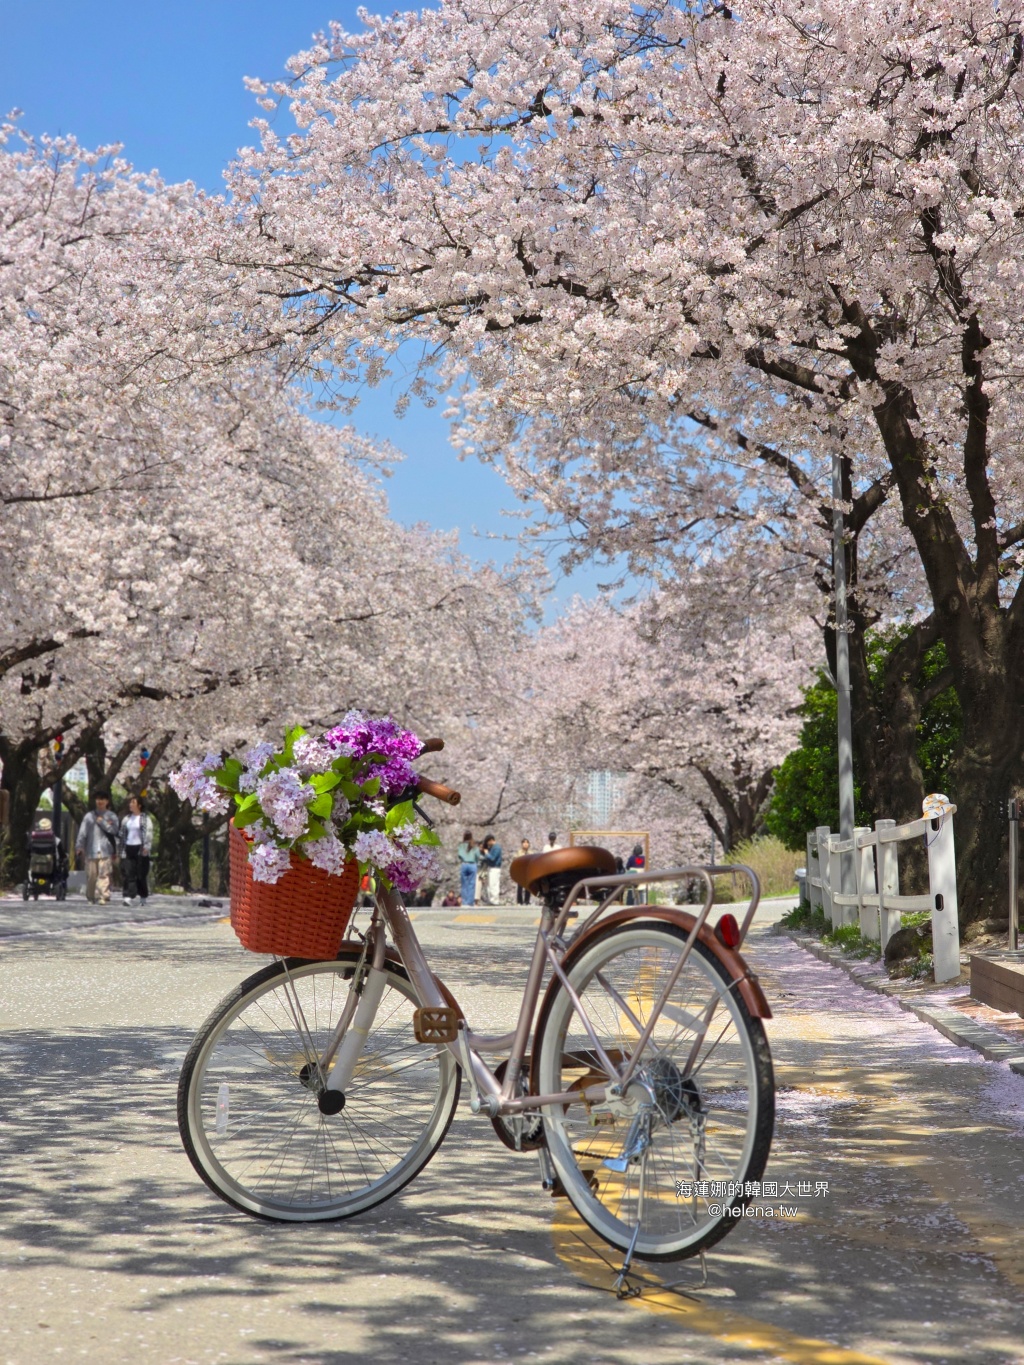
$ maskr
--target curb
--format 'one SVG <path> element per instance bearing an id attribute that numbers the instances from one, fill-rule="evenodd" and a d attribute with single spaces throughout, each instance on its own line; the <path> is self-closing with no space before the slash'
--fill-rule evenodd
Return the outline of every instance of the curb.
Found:
<path id="1" fill-rule="evenodd" d="M 1014 1073 L 1024 1076 L 1024 1052 L 1020 1044 L 1009 1040 L 995 1030 L 979 1023 L 946 1006 L 923 1004 L 900 994 L 900 983 L 894 981 L 872 964 L 846 958 L 837 950 L 830 949 L 813 937 L 792 929 L 779 929 L 780 933 L 820 960 L 845 972 L 856 984 L 893 1000 L 903 1009 L 933 1027 L 946 1038 L 958 1045 L 976 1050 L 987 1060 L 1006 1063 Z"/>

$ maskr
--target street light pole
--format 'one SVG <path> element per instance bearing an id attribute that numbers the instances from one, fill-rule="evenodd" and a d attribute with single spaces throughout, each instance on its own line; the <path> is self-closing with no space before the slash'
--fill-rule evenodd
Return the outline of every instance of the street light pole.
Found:
<path id="1" fill-rule="evenodd" d="M 832 455 L 833 529 L 833 559 L 835 594 L 836 672 L 838 730 L 838 766 L 840 838 L 845 841 L 853 837 L 855 815 L 854 802 L 852 728 L 844 523 L 842 509 L 842 473 L 840 452 L 836 451 Z M 841 860 L 841 882 L 844 893 L 854 890 L 853 856 L 842 855 Z"/>

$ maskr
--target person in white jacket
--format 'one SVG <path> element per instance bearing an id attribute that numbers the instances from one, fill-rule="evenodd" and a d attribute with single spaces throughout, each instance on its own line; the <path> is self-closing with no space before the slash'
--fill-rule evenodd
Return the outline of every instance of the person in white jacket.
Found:
<path id="1" fill-rule="evenodd" d="M 148 876 L 152 847 L 153 825 L 152 818 L 144 809 L 142 798 L 132 795 L 129 800 L 129 812 L 124 816 L 120 828 L 120 853 L 123 869 L 123 895 L 125 903 L 146 905 L 149 893 Z"/>

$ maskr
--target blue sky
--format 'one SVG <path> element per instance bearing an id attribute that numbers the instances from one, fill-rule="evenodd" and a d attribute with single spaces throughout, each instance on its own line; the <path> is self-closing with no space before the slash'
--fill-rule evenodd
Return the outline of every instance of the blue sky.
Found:
<path id="1" fill-rule="evenodd" d="M 308 46 L 311 34 L 334 19 L 358 29 L 357 5 L 347 0 L 177 0 L 175 4 L 125 3 L 120 0 L 2 0 L 0 7 L 0 113 L 20 108 L 27 133 L 73 134 L 85 145 L 122 142 L 125 156 L 142 170 L 156 169 L 168 181 L 191 180 L 210 191 L 220 190 L 222 169 L 238 147 L 254 140 L 248 122 L 258 111 L 242 77 L 278 78 L 289 55 Z M 438 410 L 428 410 L 414 400 L 407 417 L 396 419 L 391 409 L 398 391 L 382 388 L 367 395 L 352 420 L 363 431 L 388 438 L 408 455 L 387 485 L 394 515 L 403 522 L 424 521 L 441 529 L 459 529 L 463 551 L 476 558 L 506 560 L 515 547 L 489 537 L 516 535 L 519 523 L 502 514 L 518 505 L 499 474 L 475 461 L 459 462 L 447 440 L 447 428 Z M 557 585 L 555 599 L 564 600 L 575 591 L 590 595 L 609 570 L 585 569 Z"/>

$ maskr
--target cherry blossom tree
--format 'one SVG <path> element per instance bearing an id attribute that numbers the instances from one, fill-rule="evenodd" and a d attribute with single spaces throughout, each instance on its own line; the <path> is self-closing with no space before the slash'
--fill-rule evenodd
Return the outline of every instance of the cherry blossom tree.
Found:
<path id="1" fill-rule="evenodd" d="M 269 108 L 287 101 L 298 128 L 292 135 L 268 121 L 234 173 L 235 210 L 248 213 L 249 239 L 230 259 L 261 343 L 287 348 L 323 380 L 376 379 L 399 343 L 423 343 L 421 385 L 451 388 L 464 445 L 502 464 L 520 490 L 540 499 L 589 546 L 624 539 L 633 554 L 671 568 L 681 540 L 699 558 L 723 530 L 805 559 L 808 577 L 821 562 L 832 458 L 838 458 L 851 527 L 880 576 L 861 573 L 862 612 L 913 623 L 892 673 L 904 730 L 914 723 L 914 675 L 927 644 L 942 638 L 966 720 L 954 768 L 966 913 L 982 914 L 998 882 L 997 799 L 1024 777 L 1024 720 L 1013 693 L 1024 662 L 1020 464 L 1024 188 L 1021 171 L 1024 16 L 1016 4 L 846 5 L 834 0 L 750 0 L 740 5 L 567 1 L 518 7 L 451 0 L 427 12 L 368 19 L 357 36 L 335 27 L 290 63 L 290 81 L 252 87 Z M 912 765 L 904 771 L 903 800 L 915 785 Z"/>

